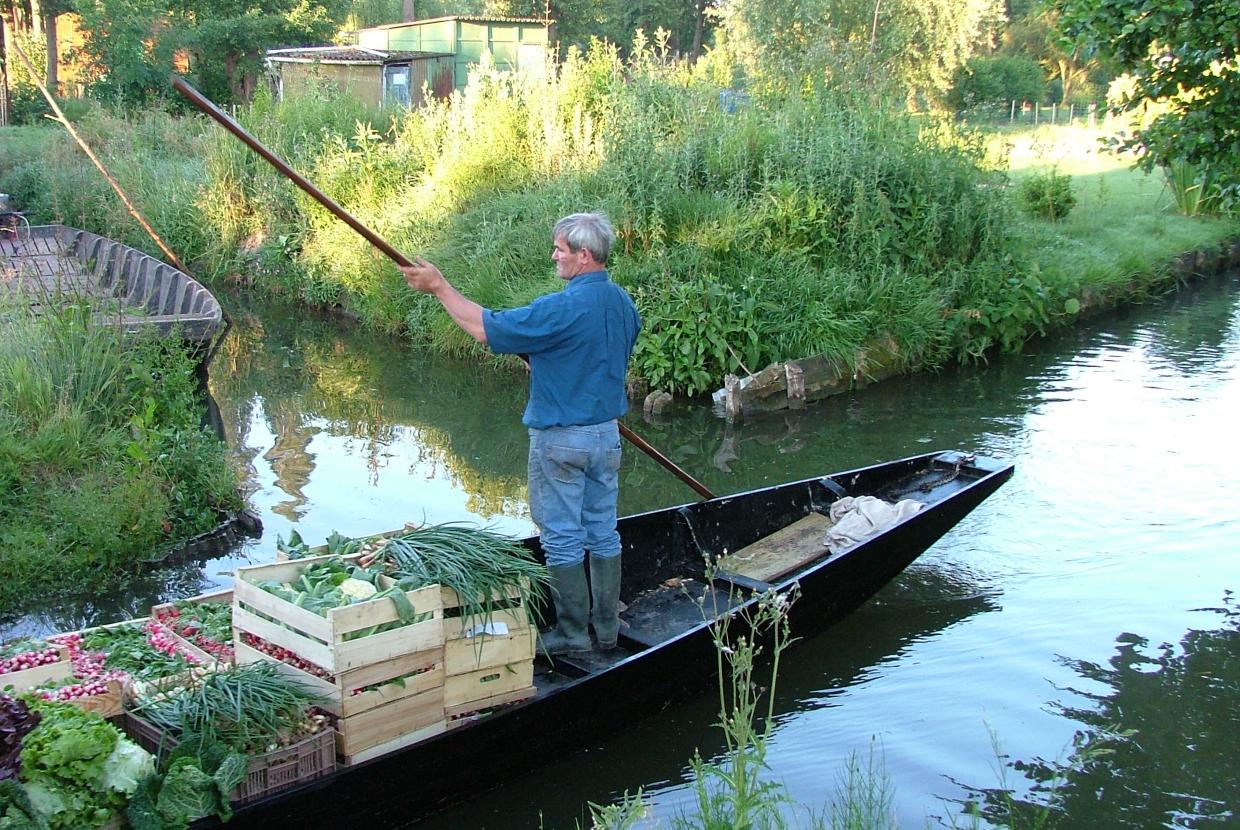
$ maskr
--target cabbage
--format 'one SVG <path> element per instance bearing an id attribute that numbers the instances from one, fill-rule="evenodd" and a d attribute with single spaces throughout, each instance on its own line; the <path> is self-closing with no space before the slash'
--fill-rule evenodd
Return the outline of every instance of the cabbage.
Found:
<path id="1" fill-rule="evenodd" d="M 135 792 L 141 779 L 154 772 L 155 768 L 154 756 L 127 738 L 121 738 L 105 762 L 101 784 L 104 788 L 129 795 Z"/>

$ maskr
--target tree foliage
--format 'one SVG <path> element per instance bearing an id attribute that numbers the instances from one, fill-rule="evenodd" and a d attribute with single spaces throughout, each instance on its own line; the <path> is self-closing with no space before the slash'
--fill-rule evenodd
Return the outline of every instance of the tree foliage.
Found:
<path id="1" fill-rule="evenodd" d="M 790 91 L 821 86 L 856 89 L 858 82 L 883 88 L 888 83 L 902 95 L 938 100 L 948 91 L 954 74 L 992 34 L 1003 13 L 998 0 L 789 0 L 777 3 L 760 0 L 726 0 L 721 9 L 728 48 L 733 49 L 752 82 L 775 91 Z"/>
<path id="2" fill-rule="evenodd" d="M 1035 59 L 1026 55 L 994 55 L 972 57 L 957 73 L 956 79 L 947 98 L 949 105 L 957 111 L 979 106 L 998 104 L 1006 104 L 1011 101 L 1041 101 L 1046 89 L 1042 68 Z"/>
<path id="3" fill-rule="evenodd" d="M 265 49 L 282 46 L 313 45 L 329 41 L 346 13 L 347 0 L 105 0 L 78 0 L 78 11 L 83 19 L 84 42 L 80 50 L 94 94 L 101 98 L 129 103 L 143 103 L 167 88 L 166 74 L 173 65 L 174 54 L 187 55 L 192 79 L 207 96 L 219 102 L 246 100 L 252 94 Z"/>
<path id="4" fill-rule="evenodd" d="M 555 23 L 555 37 L 563 54 L 574 45 L 583 51 L 588 48 L 592 37 L 608 41 L 625 49 L 633 40 L 636 30 L 642 30 L 651 36 L 658 28 L 668 32 L 668 46 L 673 52 L 689 54 L 702 35 L 696 31 L 699 24 L 705 25 L 705 10 L 714 5 L 714 0 L 586 0 L 484 0 L 483 13 L 490 15 L 544 18 L 549 16 Z"/>
<path id="5" fill-rule="evenodd" d="M 1122 140 L 1122 147 L 1139 152 L 1138 163 L 1147 170 L 1179 161 L 1188 162 L 1225 181 L 1224 187 L 1235 194 L 1240 188 L 1240 5 L 1233 0 L 1075 0 L 1054 0 L 1066 34 L 1077 44 L 1105 53 L 1133 78 L 1112 105 L 1120 112 L 1133 112 L 1157 105 L 1161 111 Z"/>

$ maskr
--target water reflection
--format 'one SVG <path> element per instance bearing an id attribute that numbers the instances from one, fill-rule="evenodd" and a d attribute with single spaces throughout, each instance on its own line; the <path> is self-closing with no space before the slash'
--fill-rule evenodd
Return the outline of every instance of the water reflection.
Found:
<path id="1" fill-rule="evenodd" d="M 1197 828 L 1233 826 L 1240 803 L 1240 760 L 1235 743 L 1240 727 L 1240 616 L 1230 592 L 1220 608 L 1208 609 L 1220 617 L 1217 628 L 1188 631 L 1177 644 L 1152 645 L 1144 636 L 1122 634 L 1107 665 L 1075 659 L 1064 660 L 1082 679 L 1103 690 L 1071 689 L 1079 703 L 1054 703 L 1056 711 L 1084 727 L 1074 735 L 1072 755 L 1065 760 L 1015 760 L 1006 763 L 1030 784 L 1022 794 L 1006 788 L 971 789 L 981 814 L 993 824 L 1035 827 L 1038 817 L 1053 813 L 1055 826 L 1067 829 L 1105 826 Z"/>

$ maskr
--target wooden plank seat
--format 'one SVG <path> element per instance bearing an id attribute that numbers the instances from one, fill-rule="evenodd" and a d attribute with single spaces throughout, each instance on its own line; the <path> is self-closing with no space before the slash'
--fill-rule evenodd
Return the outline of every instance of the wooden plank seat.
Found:
<path id="1" fill-rule="evenodd" d="M 717 565 L 719 570 L 762 582 L 773 583 L 804 565 L 827 554 L 827 549 L 823 542 L 826 531 L 831 525 L 830 518 L 817 512 L 811 512 L 799 520 L 741 549 L 719 559 Z"/>

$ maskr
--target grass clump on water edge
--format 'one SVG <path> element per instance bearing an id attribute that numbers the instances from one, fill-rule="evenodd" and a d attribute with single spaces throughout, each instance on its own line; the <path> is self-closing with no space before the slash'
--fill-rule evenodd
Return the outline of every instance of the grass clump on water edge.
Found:
<path id="1" fill-rule="evenodd" d="M 697 754 L 691 761 L 693 810 L 682 810 L 665 821 L 655 819 L 639 793 L 610 806 L 590 805 L 594 830 L 625 830 L 636 827 L 666 827 L 675 830 L 774 830 L 791 827 L 807 827 L 813 830 L 894 830 L 898 826 L 892 807 L 890 779 L 872 751 L 867 763 L 853 755 L 837 784 L 835 796 L 828 808 L 817 810 L 795 803 L 781 783 L 769 779 L 766 753 L 774 727 L 775 688 L 782 654 L 793 641 L 787 615 L 796 597 L 796 587 L 786 594 L 770 591 L 736 616 L 723 615 L 710 627 L 716 652 L 720 715 L 719 726 L 725 737 L 725 751 L 719 760 L 707 761 Z"/>
<path id="2" fill-rule="evenodd" d="M 178 343 L 126 336 L 118 325 L 100 319 L 83 304 L 69 304 L 38 317 L 23 307 L 0 307 L 5 336 L 0 339 L 0 548 L 0 609 L 18 614 L 26 601 L 85 590 L 104 590 L 119 583 L 133 565 L 181 539 L 208 530 L 219 522 L 221 513 L 241 506 L 223 444 L 203 427 L 192 359 Z"/>

